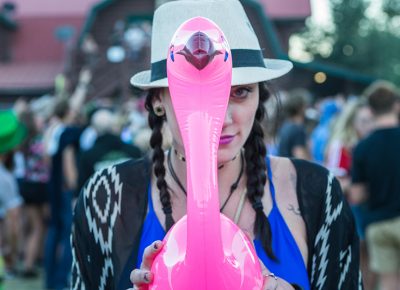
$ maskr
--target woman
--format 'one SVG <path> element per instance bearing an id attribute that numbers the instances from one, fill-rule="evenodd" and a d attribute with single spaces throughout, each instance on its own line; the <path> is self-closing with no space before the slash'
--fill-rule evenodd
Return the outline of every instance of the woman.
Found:
<path id="1" fill-rule="evenodd" d="M 325 165 L 338 179 L 341 184 L 342 189 L 346 194 L 350 184 L 351 154 L 357 142 L 367 136 L 373 128 L 373 117 L 369 107 L 364 99 L 353 99 L 348 101 L 333 127 L 332 134 L 327 147 Z"/>
<path id="2" fill-rule="evenodd" d="M 152 134 L 150 144 L 153 150 L 151 161 L 145 159 L 135 162 L 128 162 L 96 173 L 88 182 L 82 192 L 77 205 L 72 239 L 74 260 L 73 269 L 73 287 L 79 288 L 83 285 L 88 289 L 126 289 L 134 285 L 135 289 L 147 289 L 154 275 L 150 271 L 153 259 L 162 247 L 161 240 L 172 224 L 186 214 L 186 167 L 183 147 L 171 103 L 165 67 L 166 52 L 173 34 L 181 23 L 194 16 L 203 16 L 215 21 L 225 34 L 231 49 L 233 61 L 232 87 L 226 116 L 224 121 L 218 153 L 218 175 L 221 212 L 236 222 L 241 229 L 246 232 L 254 243 L 265 277 L 264 289 L 355 289 L 361 286 L 358 268 L 358 242 L 351 213 L 343 198 L 338 182 L 325 169 L 303 161 L 280 158 L 267 158 L 261 125 L 264 114 L 263 103 L 269 96 L 265 81 L 278 77 L 288 72 L 292 66 L 289 62 L 276 60 L 263 60 L 259 43 L 240 2 L 236 1 L 175 1 L 162 5 L 155 13 L 153 22 L 152 49 L 152 70 L 137 74 L 132 79 L 133 85 L 148 91 L 146 102 Z M 172 133 L 172 147 L 165 152 L 162 147 L 162 129 L 165 124 Z"/>
<path id="3" fill-rule="evenodd" d="M 44 124 L 44 120 L 32 111 L 28 110 L 21 114 L 21 119 L 28 130 L 28 136 L 21 149 L 22 156 L 24 161 L 24 174 L 21 178 L 19 183 L 21 194 L 24 200 L 24 209 L 26 216 L 26 225 L 28 229 L 26 240 L 24 255 L 24 269 L 22 275 L 27 278 L 36 277 L 38 274 L 35 268 L 35 264 L 41 252 L 42 238 L 45 232 L 45 220 L 48 209 L 48 192 L 49 170 L 49 164 L 45 158 L 42 132 Z"/>
<path id="4" fill-rule="evenodd" d="M 348 200 L 348 196 L 351 184 L 351 175 L 352 153 L 354 148 L 360 140 L 364 139 L 369 134 L 373 128 L 373 115 L 365 99 L 360 98 L 349 100 L 334 125 L 332 135 L 327 147 L 326 162 L 326 166 L 336 177 L 339 181 L 342 189 Z M 363 220 L 363 208 L 353 204 L 352 210 L 356 220 L 357 231 L 361 239 L 360 244 L 360 266 L 364 281 L 365 289 L 374 289 L 376 282 L 376 275 L 370 271 L 368 267 L 369 261 L 369 257 L 365 240 Z"/>

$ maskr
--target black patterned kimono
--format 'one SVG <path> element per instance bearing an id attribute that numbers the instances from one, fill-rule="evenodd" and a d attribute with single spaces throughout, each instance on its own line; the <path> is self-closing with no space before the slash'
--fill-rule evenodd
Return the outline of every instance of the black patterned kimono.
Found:
<path id="1" fill-rule="evenodd" d="M 143 223 L 147 212 L 148 197 L 147 192 L 150 180 L 150 163 L 146 158 L 136 161 L 129 161 L 103 170 L 94 174 L 83 188 L 76 206 L 73 231 L 71 239 L 73 248 L 72 289 L 108 289 L 126 289 L 126 281 L 119 281 L 124 271 L 135 268 Z M 359 242 L 356 232 L 354 220 L 350 209 L 344 198 L 338 181 L 326 169 L 306 161 L 292 160 L 297 173 L 297 193 L 301 213 L 306 225 L 308 249 L 308 274 L 312 290 L 363 289 L 359 267 Z"/>

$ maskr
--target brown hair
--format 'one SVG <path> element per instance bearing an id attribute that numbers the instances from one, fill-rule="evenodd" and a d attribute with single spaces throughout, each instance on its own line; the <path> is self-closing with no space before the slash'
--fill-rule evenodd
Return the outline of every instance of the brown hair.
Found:
<path id="1" fill-rule="evenodd" d="M 305 90 L 301 89 L 296 89 L 292 91 L 291 91 L 283 104 L 284 113 L 285 113 L 287 117 L 294 117 L 302 113 L 304 110 L 308 102 L 309 97 L 309 93 Z"/>
<path id="2" fill-rule="evenodd" d="M 396 86 L 389 82 L 385 81 L 377 81 L 371 85 L 365 90 L 364 94 L 368 101 L 368 103 L 373 113 L 378 116 L 389 113 L 394 109 L 396 102 L 400 100 L 400 94 Z"/>

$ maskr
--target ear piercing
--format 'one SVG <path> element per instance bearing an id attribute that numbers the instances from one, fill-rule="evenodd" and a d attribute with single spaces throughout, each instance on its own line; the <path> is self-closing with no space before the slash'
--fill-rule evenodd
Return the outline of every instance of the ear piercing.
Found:
<path id="1" fill-rule="evenodd" d="M 165 110 L 163 106 L 159 105 L 154 107 L 154 111 L 155 115 L 158 115 L 156 116 L 161 117 L 165 115 Z"/>

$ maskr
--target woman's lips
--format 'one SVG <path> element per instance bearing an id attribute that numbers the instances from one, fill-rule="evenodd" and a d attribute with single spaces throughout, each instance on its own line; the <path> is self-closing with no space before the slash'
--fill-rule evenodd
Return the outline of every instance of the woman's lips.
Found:
<path id="1" fill-rule="evenodd" d="M 235 136 L 233 135 L 223 135 L 225 136 L 221 136 L 219 142 L 220 145 L 224 145 L 228 144 L 232 142 Z"/>

